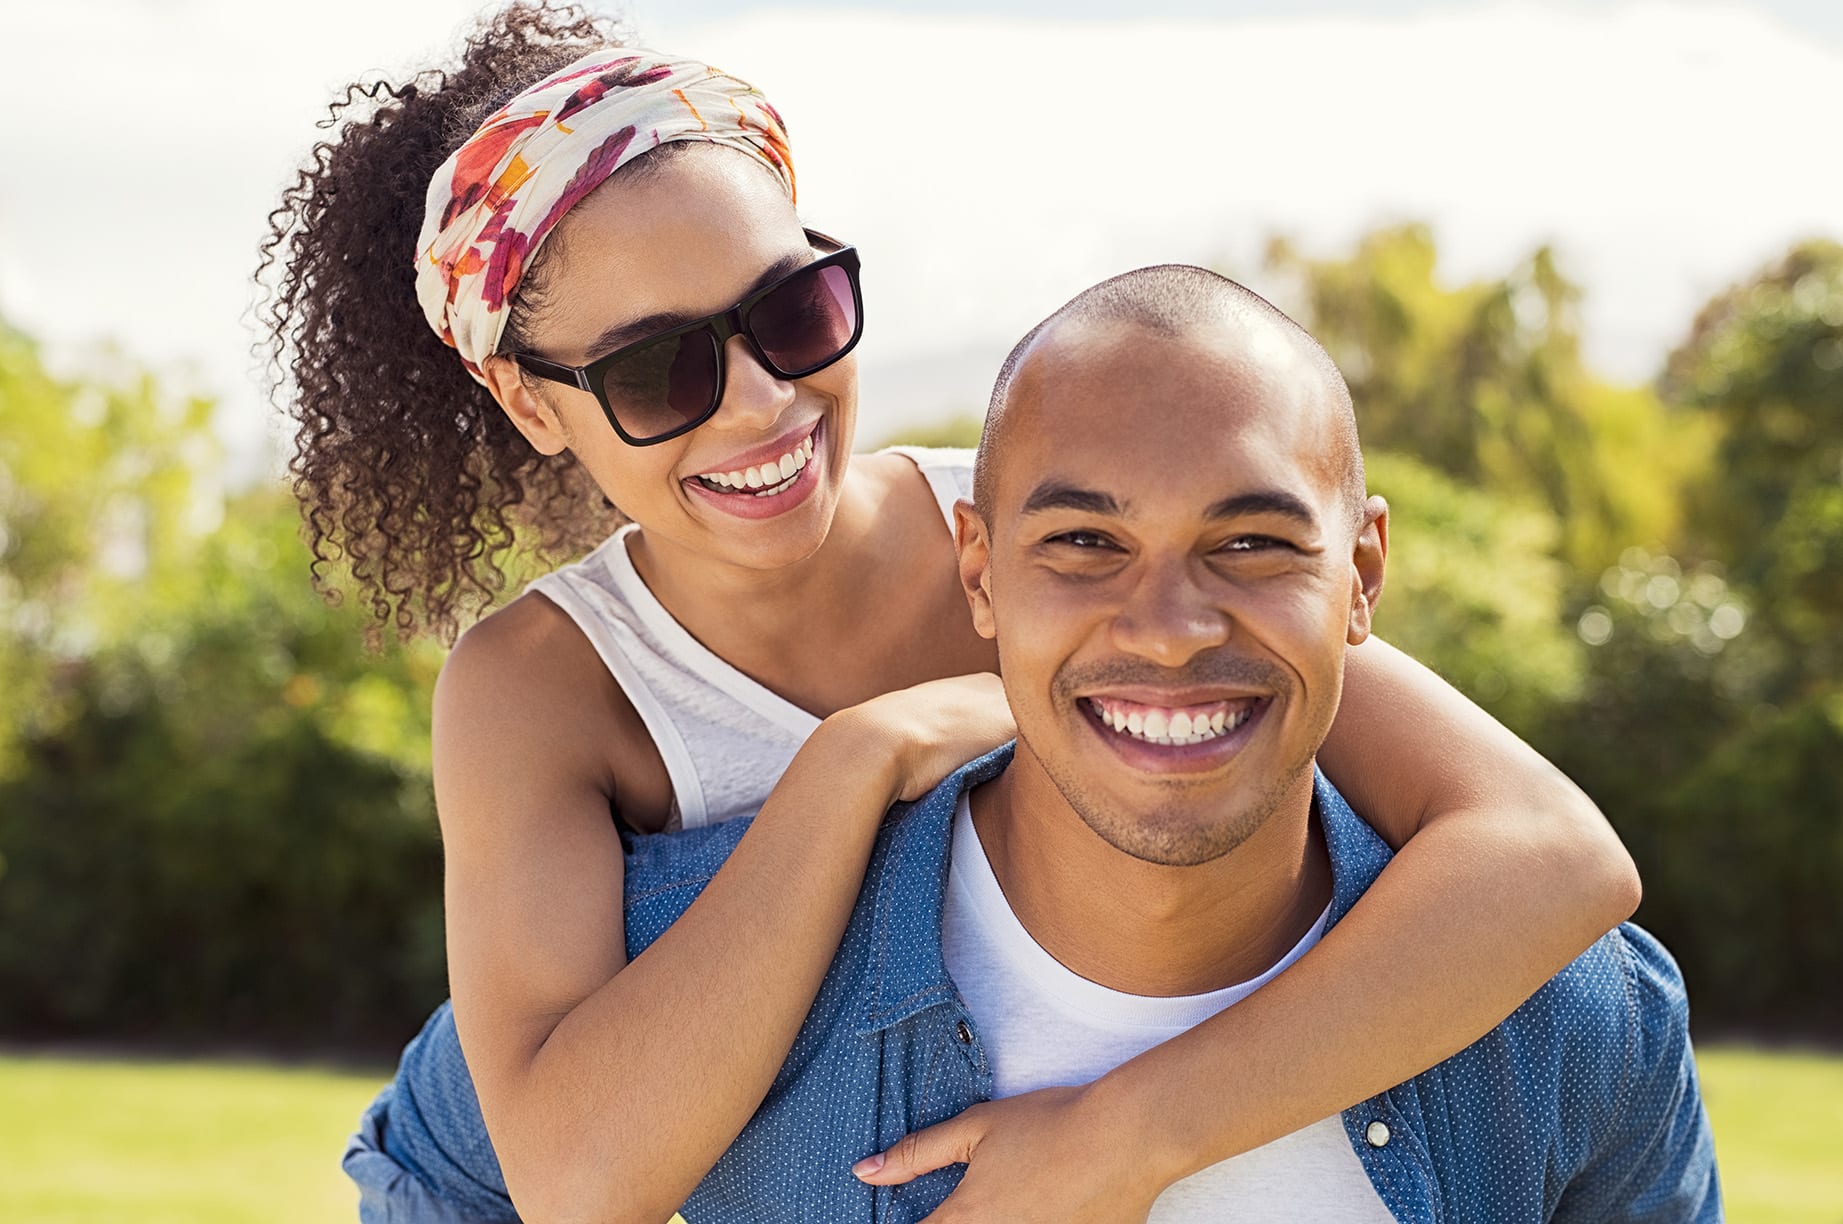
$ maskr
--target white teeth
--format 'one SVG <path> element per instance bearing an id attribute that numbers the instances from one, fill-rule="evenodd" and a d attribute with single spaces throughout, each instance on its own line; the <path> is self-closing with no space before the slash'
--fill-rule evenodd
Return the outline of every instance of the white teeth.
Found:
<path id="1" fill-rule="evenodd" d="M 744 469 L 700 474 L 699 479 L 716 488 L 738 492 L 774 489 L 802 471 L 814 454 L 813 435 L 809 435 L 795 447 L 777 460 Z"/>
<path id="2" fill-rule="evenodd" d="M 1232 713 L 1220 710 L 1208 715 L 1178 711 L 1150 710 L 1125 713 L 1118 709 L 1111 709 L 1099 698 L 1088 698 L 1089 706 L 1102 723 L 1114 730 L 1151 743 L 1168 746 L 1199 744 L 1235 731 L 1252 717 L 1254 706 L 1246 706 Z"/>
<path id="3" fill-rule="evenodd" d="M 784 491 L 794 483 L 794 478 L 790 478 L 772 486 L 766 487 L 752 495 L 756 497 L 767 497 L 776 495 Z"/>

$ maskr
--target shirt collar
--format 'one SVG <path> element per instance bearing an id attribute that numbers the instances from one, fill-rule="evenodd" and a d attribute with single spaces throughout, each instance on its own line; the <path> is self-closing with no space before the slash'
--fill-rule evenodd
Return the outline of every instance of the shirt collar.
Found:
<path id="1" fill-rule="evenodd" d="M 957 992 L 946 972 L 942 950 L 941 931 L 954 818 L 961 794 L 999 775 L 1011 762 L 1014 745 L 1009 743 L 965 765 L 916 802 L 892 814 L 868 876 L 872 883 L 872 986 L 859 1035 L 867 1035 L 897 1024 L 934 1005 L 956 1001 Z"/>
<path id="2" fill-rule="evenodd" d="M 859 1034 L 868 1035 L 893 1026 L 937 1004 L 954 1002 L 959 996 L 945 968 L 941 935 L 953 824 L 961 795 L 999 775 L 1012 761 L 1015 744 L 1008 744 L 963 766 L 920 800 L 892 814 L 870 871 L 872 919 L 872 984 Z M 1324 829 L 1334 890 L 1326 930 L 1338 923 L 1393 857 L 1387 845 L 1352 809 L 1321 771 L 1314 768 L 1313 804 Z"/>
<path id="3" fill-rule="evenodd" d="M 1388 846 L 1362 818 L 1357 815 L 1325 775 L 1314 766 L 1314 808 L 1325 834 L 1333 887 L 1333 894 L 1326 930 L 1334 926 L 1369 888 L 1394 855 Z"/>

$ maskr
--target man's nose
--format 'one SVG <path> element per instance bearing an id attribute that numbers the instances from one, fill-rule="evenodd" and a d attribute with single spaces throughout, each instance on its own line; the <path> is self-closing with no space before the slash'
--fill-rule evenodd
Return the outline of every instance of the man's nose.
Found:
<path id="1" fill-rule="evenodd" d="M 1173 559 L 1145 568 L 1112 619 L 1111 634 L 1115 648 L 1172 669 L 1182 666 L 1198 653 L 1226 644 L 1231 634 L 1231 617 L 1203 586 L 1187 559 Z"/>
<path id="2" fill-rule="evenodd" d="M 792 381 L 778 378 L 763 365 L 749 342 L 742 335 L 733 335 L 725 341 L 724 355 L 726 368 L 724 392 L 713 421 L 736 433 L 770 433 L 795 398 L 796 390 Z"/>

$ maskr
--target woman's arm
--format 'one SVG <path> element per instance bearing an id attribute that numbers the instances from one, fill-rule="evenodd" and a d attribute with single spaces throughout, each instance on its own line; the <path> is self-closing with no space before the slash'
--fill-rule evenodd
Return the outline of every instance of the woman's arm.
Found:
<path id="1" fill-rule="evenodd" d="M 971 1160 L 965 1180 L 937 1219 L 1141 1220 L 1158 1192 L 1180 1177 L 1304 1127 L 1423 1072 L 1486 1034 L 1546 981 L 1636 908 L 1640 890 L 1630 858 L 1593 804 L 1538 754 L 1424 667 L 1375 638 L 1349 652 L 1343 703 L 1319 761 L 1345 797 L 1401 851 L 1342 921 L 1294 966 L 1249 998 L 1082 1089 L 1060 1089 L 993 1102 L 904 1141 L 866 1181 L 896 1183 L 943 1164 Z"/>
<path id="2" fill-rule="evenodd" d="M 449 960 L 457 1028 L 511 1196 L 526 1220 L 661 1221 L 672 1214 L 759 1106 L 817 992 L 852 908 L 878 826 L 891 801 L 917 795 L 960 763 L 1012 735 L 998 681 L 990 676 L 942 682 L 855 707 L 820 724 L 723 868 L 677 923 L 630 965 L 625 960 L 621 854 L 608 801 L 621 793 L 606 746 L 636 733 L 614 690 L 583 682 L 607 673 L 561 614 L 544 605 L 510 608 L 467 634 L 450 658 L 435 694 L 435 776 L 445 849 Z"/>

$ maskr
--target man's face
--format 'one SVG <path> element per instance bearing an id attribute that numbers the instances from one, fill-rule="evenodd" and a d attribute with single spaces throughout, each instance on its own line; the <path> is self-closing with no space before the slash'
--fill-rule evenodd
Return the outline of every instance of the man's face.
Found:
<path id="1" fill-rule="evenodd" d="M 977 623 L 998 642 L 1004 684 L 1019 727 L 1020 752 L 1033 755 L 1073 809 L 1107 842 L 1136 858 L 1166 864 L 1204 863 L 1234 849 L 1282 805 L 1309 790 L 1311 763 L 1338 706 L 1345 646 L 1368 635 L 1370 602 L 1380 587 L 1387 509 L 1374 498 L 1358 524 L 1342 484 L 1351 456 L 1336 426 L 1336 396 L 1323 371 L 1278 333 L 1214 323 L 1178 339 L 1130 326 L 1077 324 L 1053 332 L 1035 347 L 1014 381 L 1001 452 L 990 456 L 989 524 L 962 509 L 960 559 Z"/>

